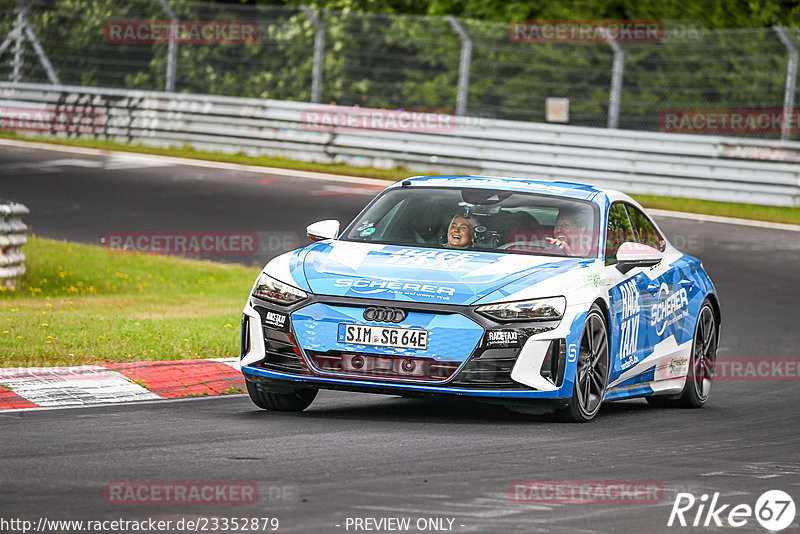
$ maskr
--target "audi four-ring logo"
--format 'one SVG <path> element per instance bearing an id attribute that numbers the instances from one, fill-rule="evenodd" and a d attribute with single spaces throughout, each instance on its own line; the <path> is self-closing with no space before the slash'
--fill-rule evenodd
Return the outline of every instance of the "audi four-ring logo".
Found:
<path id="1" fill-rule="evenodd" d="M 395 308 L 371 306 L 366 309 L 363 314 L 364 319 L 368 321 L 385 322 L 390 322 L 399 323 L 405 319 L 407 315 L 404 310 Z"/>

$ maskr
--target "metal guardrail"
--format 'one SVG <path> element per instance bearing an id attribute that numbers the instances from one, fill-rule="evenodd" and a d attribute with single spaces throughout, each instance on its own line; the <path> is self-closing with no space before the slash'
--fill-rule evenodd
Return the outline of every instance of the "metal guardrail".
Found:
<path id="1" fill-rule="evenodd" d="M 784 206 L 800 206 L 800 143 L 746 138 L 658 133 L 437 115 L 447 127 L 432 131 L 368 127 L 351 128 L 333 127 L 323 131 L 307 121 L 309 111 L 336 113 L 373 113 L 386 115 L 398 112 L 281 101 L 217 96 L 0 82 L 0 120 L 3 128 L 66 137 L 93 137 L 158 146 L 191 146 L 197 149 L 284 157 L 309 161 L 383 167 L 403 165 L 413 172 L 462 172 L 573 181 L 615 188 L 631 193 L 659 195 Z"/>
<path id="2" fill-rule="evenodd" d="M 4 201 L 0 201 L 0 286 L 9 289 L 16 288 L 20 279 L 25 272 L 24 262 L 26 257 L 21 248 L 27 241 L 27 226 L 22 222 L 21 217 L 29 212 L 27 207 L 19 203 Z"/>

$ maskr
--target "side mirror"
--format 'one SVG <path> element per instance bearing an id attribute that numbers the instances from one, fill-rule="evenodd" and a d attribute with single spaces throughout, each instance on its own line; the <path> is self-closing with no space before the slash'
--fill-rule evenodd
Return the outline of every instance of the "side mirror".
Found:
<path id="1" fill-rule="evenodd" d="M 617 262 L 616 268 L 624 274 L 636 267 L 650 267 L 656 265 L 662 261 L 663 255 L 660 251 L 647 245 L 631 242 L 625 242 L 619 248 L 616 255 Z"/>
<path id="2" fill-rule="evenodd" d="M 340 223 L 336 220 L 324 220 L 313 223 L 307 227 L 307 237 L 313 241 L 319 241 L 327 239 L 333 239 L 337 237 L 340 229 Z"/>

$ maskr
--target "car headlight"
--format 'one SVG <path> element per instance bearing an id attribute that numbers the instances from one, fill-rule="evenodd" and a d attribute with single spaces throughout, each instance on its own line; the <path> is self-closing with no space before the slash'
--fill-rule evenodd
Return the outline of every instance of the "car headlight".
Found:
<path id="1" fill-rule="evenodd" d="M 255 297 L 279 304 L 284 305 L 289 305 L 300 301 L 308 297 L 307 293 L 295 287 L 279 281 L 269 276 L 262 272 L 259 277 L 254 287 L 252 294 Z"/>
<path id="2" fill-rule="evenodd" d="M 537 299 L 525 301 L 509 302 L 484 305 L 477 307 L 476 311 L 490 318 L 500 322 L 549 320 L 561 319 L 566 307 L 566 300 L 563 296 Z"/>

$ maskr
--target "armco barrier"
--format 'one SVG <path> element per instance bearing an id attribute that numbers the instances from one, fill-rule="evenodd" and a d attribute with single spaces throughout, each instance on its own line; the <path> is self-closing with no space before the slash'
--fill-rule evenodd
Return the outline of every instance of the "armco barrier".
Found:
<path id="1" fill-rule="evenodd" d="M 278 156 L 309 161 L 381 167 L 403 165 L 413 172 L 462 172 L 584 182 L 635 193 L 787 206 L 800 206 L 800 143 L 758 140 L 750 138 L 676 134 L 580 127 L 468 117 L 443 116 L 440 128 L 385 127 L 388 121 L 320 129 L 308 122 L 309 111 L 346 114 L 371 113 L 390 115 L 393 111 L 219 96 L 0 82 L 0 128 L 65 137 L 93 137 L 158 146 L 188 145 L 198 149 Z"/>
<path id="2" fill-rule="evenodd" d="M 24 262 L 26 258 L 21 248 L 27 241 L 26 233 L 27 227 L 21 220 L 22 215 L 29 213 L 28 208 L 22 204 L 0 200 L 0 286 L 11 289 L 16 288 L 21 277 L 25 272 Z"/>

